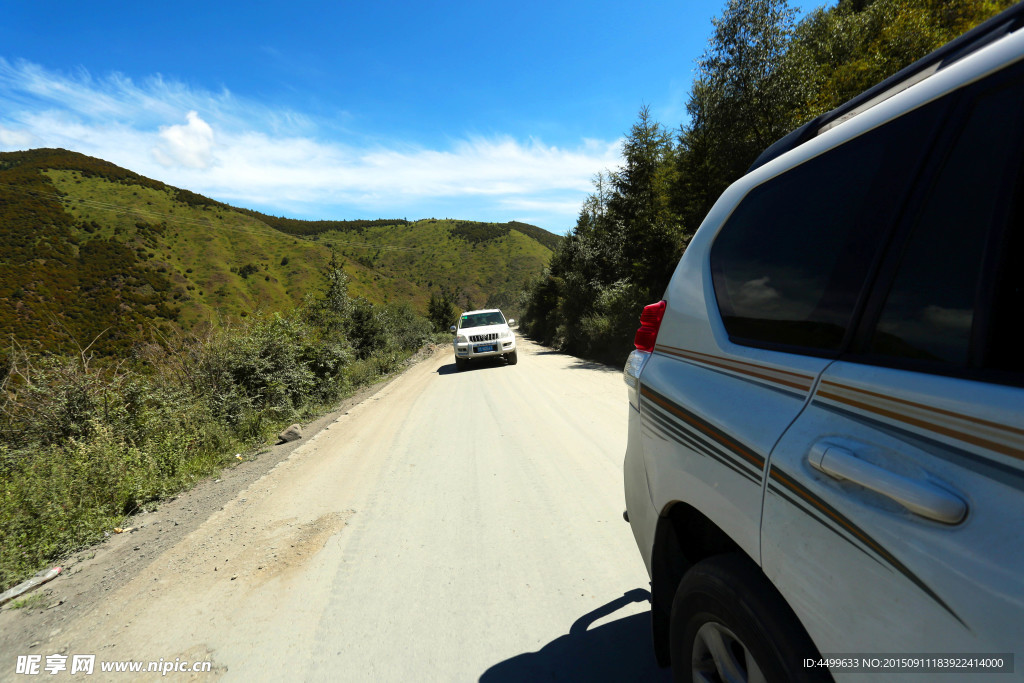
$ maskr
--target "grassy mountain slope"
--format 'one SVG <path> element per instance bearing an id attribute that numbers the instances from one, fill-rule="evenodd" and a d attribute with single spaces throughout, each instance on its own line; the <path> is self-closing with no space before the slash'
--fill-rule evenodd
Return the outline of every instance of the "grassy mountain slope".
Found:
<path id="1" fill-rule="evenodd" d="M 85 345 L 100 334 L 97 350 L 124 355 L 135 342 L 156 330 L 188 329 L 205 322 L 216 323 L 262 311 L 284 310 L 300 302 L 305 294 L 322 286 L 322 275 L 334 246 L 351 281 L 350 292 L 376 303 L 408 301 L 423 312 L 431 292 L 444 287 L 463 293 L 463 303 L 478 306 L 521 286 L 545 266 L 557 237 L 534 226 L 453 221 L 293 221 L 241 210 L 144 177 L 101 160 L 62 150 L 0 153 L 0 337 L 8 348 L 11 341 L 45 350 L 75 350 L 73 340 Z"/>
<path id="2" fill-rule="evenodd" d="M 334 231 L 323 233 L 317 236 L 320 243 L 332 246 L 350 262 L 363 267 L 347 269 L 352 277 L 350 288 L 353 294 L 372 298 L 383 289 L 385 301 L 412 300 L 419 309 L 424 309 L 431 292 L 444 287 L 454 287 L 459 293 L 459 304 L 466 307 L 483 307 L 492 297 L 512 291 L 523 291 L 527 280 L 536 275 L 550 257 L 551 250 L 522 232 L 498 225 L 477 223 L 469 224 L 482 229 L 483 236 L 475 241 L 466 239 L 459 231 L 460 221 L 427 219 L 402 227 L 376 226 L 366 228 L 358 235 Z M 402 273 L 401 279 L 389 278 L 393 273 Z"/>
<path id="3" fill-rule="evenodd" d="M 303 293 L 319 285 L 319 274 L 329 258 L 329 251 L 321 246 L 280 232 L 238 211 L 215 205 L 191 206 L 176 200 L 171 191 L 124 184 L 101 178 L 87 178 L 74 171 L 43 171 L 57 189 L 65 194 L 63 205 L 80 223 L 101 225 L 93 234 L 99 238 L 116 239 L 132 246 L 151 268 L 166 274 L 172 285 L 171 295 L 180 312 L 179 322 L 186 328 L 206 319 L 238 316 L 259 310 L 282 310 L 301 300 Z"/>

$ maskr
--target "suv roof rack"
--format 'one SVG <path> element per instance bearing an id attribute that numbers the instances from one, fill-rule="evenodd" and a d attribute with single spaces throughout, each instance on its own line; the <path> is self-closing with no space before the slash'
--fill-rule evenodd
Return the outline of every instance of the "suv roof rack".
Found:
<path id="1" fill-rule="evenodd" d="M 813 119 L 780 139 L 764 150 L 748 169 L 748 173 L 835 126 L 873 107 L 1003 36 L 1015 31 L 1024 24 L 1024 2 L 1020 2 L 991 18 L 834 109 Z"/>

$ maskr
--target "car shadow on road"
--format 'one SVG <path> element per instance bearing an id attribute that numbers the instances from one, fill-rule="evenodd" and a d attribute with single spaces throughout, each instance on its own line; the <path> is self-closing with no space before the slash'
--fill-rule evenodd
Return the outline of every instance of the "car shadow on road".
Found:
<path id="1" fill-rule="evenodd" d="M 617 374 L 622 372 L 623 370 L 622 366 L 616 366 L 598 362 L 585 360 L 576 358 L 570 368 L 573 369 L 585 369 Z"/>
<path id="2" fill-rule="evenodd" d="M 568 633 L 547 644 L 539 651 L 520 654 L 494 665 L 480 676 L 481 683 L 500 683 L 529 680 L 643 681 L 671 681 L 671 675 L 668 669 L 659 668 L 654 658 L 650 627 L 650 613 L 646 612 L 622 618 L 591 629 L 590 625 L 632 603 L 648 601 L 649 594 L 646 590 L 636 589 L 582 616 L 573 623 Z"/>
<path id="3" fill-rule="evenodd" d="M 605 363 L 583 359 L 557 350 L 549 349 L 535 352 L 531 355 L 545 356 L 543 355 L 553 355 L 564 356 L 571 359 L 570 369 L 581 369 L 596 370 L 604 372 L 621 373 L 623 369 L 624 364 L 616 365 L 612 365 Z"/>
<path id="4" fill-rule="evenodd" d="M 471 372 L 475 370 L 483 370 L 489 368 L 503 368 L 508 365 L 507 361 L 502 358 L 497 357 L 478 359 L 471 361 L 463 372 Z M 447 375 L 456 374 L 460 372 L 455 363 L 440 366 L 437 370 L 437 374 L 442 376 Z"/>

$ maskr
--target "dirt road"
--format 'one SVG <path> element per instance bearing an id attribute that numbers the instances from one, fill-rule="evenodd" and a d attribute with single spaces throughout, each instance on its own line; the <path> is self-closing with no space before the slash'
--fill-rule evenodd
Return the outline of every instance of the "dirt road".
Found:
<path id="1" fill-rule="evenodd" d="M 50 654 L 74 655 L 96 654 L 94 680 L 161 679 L 159 674 L 101 673 L 101 661 L 210 662 L 210 672 L 167 676 L 195 680 L 529 680 L 664 680 L 667 674 L 655 668 L 648 633 L 647 577 L 623 515 L 622 461 L 626 432 L 626 392 L 619 372 L 547 350 L 522 339 L 517 367 L 498 362 L 457 373 L 450 348 L 432 355 L 307 439 L 271 470 L 247 484 L 184 537 L 153 555 L 136 573 L 32 643 L 3 640 L 0 680 L 30 680 L 15 674 L 16 655 L 42 654 L 41 674 Z M 12 628 L 19 617 L 5 614 L 4 626 Z M 53 583 L 72 585 L 74 573 Z"/>

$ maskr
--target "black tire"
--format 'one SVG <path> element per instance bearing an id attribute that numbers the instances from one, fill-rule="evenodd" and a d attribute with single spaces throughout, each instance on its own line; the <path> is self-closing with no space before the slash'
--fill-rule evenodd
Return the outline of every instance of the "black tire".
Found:
<path id="1" fill-rule="evenodd" d="M 467 362 L 466 359 L 456 357 L 455 362 L 457 372 L 461 372 L 465 370 Z"/>
<path id="2" fill-rule="evenodd" d="M 506 358 L 508 365 L 517 365 L 517 350 L 513 350 L 510 354 L 506 354 Z"/>
<path id="3" fill-rule="evenodd" d="M 670 646 L 674 680 L 687 683 L 706 681 L 762 681 L 773 683 L 833 681 L 828 670 L 804 667 L 804 658 L 818 659 L 820 655 L 807 633 L 789 606 L 756 565 L 743 554 L 729 554 L 709 558 L 694 565 L 684 576 L 674 597 L 670 620 Z"/>

